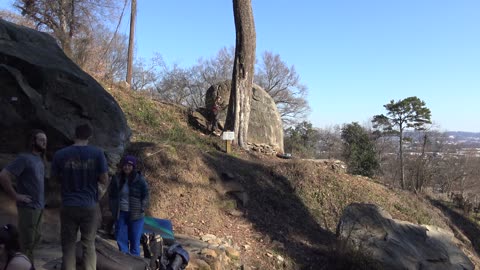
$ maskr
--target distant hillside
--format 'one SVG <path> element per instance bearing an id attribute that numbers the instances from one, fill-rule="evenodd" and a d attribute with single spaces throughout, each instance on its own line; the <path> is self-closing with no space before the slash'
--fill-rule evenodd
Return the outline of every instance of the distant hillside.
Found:
<path id="1" fill-rule="evenodd" d="M 480 133 L 475 132 L 453 131 L 447 131 L 439 134 L 449 143 L 457 144 L 461 144 L 465 147 L 480 147 Z M 423 138 L 423 133 L 415 131 L 405 131 L 405 137 L 411 138 L 416 142 L 421 142 Z"/>
<path id="2" fill-rule="evenodd" d="M 459 140 L 469 140 L 473 139 L 480 140 L 480 132 L 473 132 L 455 131 L 448 131 L 444 133 L 448 136 L 452 136 Z"/>

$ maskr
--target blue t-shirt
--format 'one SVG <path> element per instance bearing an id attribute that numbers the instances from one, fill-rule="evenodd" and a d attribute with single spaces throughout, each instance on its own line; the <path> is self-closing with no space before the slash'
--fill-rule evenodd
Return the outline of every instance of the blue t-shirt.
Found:
<path id="1" fill-rule="evenodd" d="M 62 200 L 63 206 L 94 207 L 98 200 L 98 183 L 99 176 L 108 171 L 107 163 L 103 151 L 96 147 L 87 145 L 84 146 L 72 145 L 56 152 L 52 162 L 52 175 L 60 179 L 61 184 Z"/>
<path id="2" fill-rule="evenodd" d="M 32 201 L 29 203 L 17 202 L 17 206 L 38 209 L 43 209 L 45 204 L 44 187 L 45 166 L 41 157 L 32 153 L 22 153 L 14 161 L 7 165 L 5 169 L 16 177 L 17 183 L 17 193 L 22 194 L 29 195 Z"/>

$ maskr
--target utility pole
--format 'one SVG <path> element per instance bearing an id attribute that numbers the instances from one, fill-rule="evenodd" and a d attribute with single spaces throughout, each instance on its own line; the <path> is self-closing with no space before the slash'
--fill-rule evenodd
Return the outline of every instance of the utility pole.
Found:
<path id="1" fill-rule="evenodd" d="M 131 9 L 130 28 L 128 50 L 127 68 L 126 81 L 129 87 L 130 88 L 131 88 L 132 80 L 132 75 L 133 57 L 134 35 L 135 30 L 136 14 L 137 9 L 136 6 L 136 0 L 131 0 Z"/>

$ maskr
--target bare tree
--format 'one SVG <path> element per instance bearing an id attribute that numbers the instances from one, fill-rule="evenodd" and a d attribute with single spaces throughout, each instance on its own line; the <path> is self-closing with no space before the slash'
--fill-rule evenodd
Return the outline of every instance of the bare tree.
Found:
<path id="1" fill-rule="evenodd" d="M 191 79 L 191 83 L 190 90 L 192 95 L 188 98 L 188 105 L 193 108 L 205 107 L 205 100 L 206 90 L 213 85 L 226 80 L 230 80 L 233 72 L 234 47 L 227 48 L 225 47 L 218 52 L 216 56 L 210 59 L 199 59 L 196 64 L 190 69 Z"/>
<path id="2" fill-rule="evenodd" d="M 137 59 L 134 63 L 132 74 L 132 82 L 130 86 L 131 90 L 136 91 L 144 90 L 146 91 L 153 90 L 154 86 L 158 79 L 158 75 L 155 71 L 155 66 L 151 64 L 147 64 L 143 59 Z"/>
<path id="3" fill-rule="evenodd" d="M 265 51 L 262 55 L 262 60 L 260 64 L 257 64 L 254 78 L 254 82 L 267 91 L 274 100 L 280 112 L 283 122 L 288 126 L 300 123 L 309 111 L 309 107 L 306 100 L 307 88 L 300 83 L 299 75 L 296 72 L 294 66 L 289 67 L 281 59 L 279 55 L 275 55 L 271 52 Z M 210 86 L 223 81 L 231 79 L 234 55 L 235 51 L 233 47 L 229 48 L 224 47 L 218 52 L 216 56 L 209 59 L 200 59 L 193 68 L 192 73 L 193 77 L 191 82 L 197 85 L 203 85 L 204 89 L 208 89 Z M 204 99 L 205 91 L 201 94 L 200 90 L 196 99 Z"/>
<path id="4" fill-rule="evenodd" d="M 319 136 L 318 147 L 318 151 L 317 158 L 340 159 L 342 156 L 342 148 L 341 131 L 341 127 L 337 125 L 329 127 L 321 128 L 317 129 Z"/>
<path id="5" fill-rule="evenodd" d="M 118 10 L 117 1 L 111 0 L 19 0 L 15 0 L 13 6 L 20 11 L 22 15 L 35 23 L 35 29 L 50 32 L 58 41 L 65 54 L 75 60 L 73 51 L 75 46 L 74 43 L 77 37 L 87 38 L 99 24 L 105 24 L 109 22 L 109 18 L 117 18 L 115 14 Z"/>
<path id="6" fill-rule="evenodd" d="M 181 67 L 176 64 L 174 64 L 172 68 L 165 67 L 161 74 L 161 78 L 156 84 L 156 89 L 159 94 L 160 98 L 170 102 L 183 105 L 187 105 L 186 102 L 191 93 L 189 89 L 190 87 L 190 81 L 191 75 L 189 70 Z"/>
<path id="7" fill-rule="evenodd" d="M 250 114 L 250 107 L 254 72 L 256 41 L 256 37 L 253 13 L 251 4 L 251 0 L 233 0 L 233 6 L 236 34 L 235 58 L 232 76 L 232 84 L 225 129 L 234 131 L 238 145 L 243 148 L 247 149 L 248 130 L 248 126 Z"/>
<path id="8" fill-rule="evenodd" d="M 200 58 L 195 65 L 190 68 L 182 68 L 176 64 L 174 67 L 166 67 L 156 76 L 159 80 L 156 84 L 156 88 L 161 97 L 173 102 L 176 100 L 181 100 L 182 104 L 195 109 L 204 106 L 206 91 L 212 85 L 231 79 L 233 71 L 235 47 L 224 47 L 218 51 L 216 55 L 210 58 Z M 258 69 L 254 79 L 263 88 L 273 97 L 280 111 L 283 120 L 287 127 L 300 121 L 305 115 L 309 109 L 305 98 L 306 88 L 299 83 L 299 78 L 293 66 L 289 69 L 279 56 L 265 51 L 262 64 L 257 66 Z M 172 99 L 174 90 L 180 93 L 175 94 L 176 98 Z M 263 80 L 268 77 L 276 77 L 268 81 Z M 132 86 L 136 89 L 139 87 Z M 137 72 L 138 75 L 142 74 Z"/>
<path id="9" fill-rule="evenodd" d="M 220 49 L 216 56 L 209 59 L 199 59 L 196 64 L 193 68 L 198 75 L 198 79 L 204 81 L 208 87 L 215 84 L 226 80 L 230 80 L 233 72 L 234 59 L 235 53 L 235 47 L 225 48 Z"/>
<path id="10" fill-rule="evenodd" d="M 126 71 L 127 55 L 127 35 L 122 35 L 114 34 L 112 42 L 106 43 L 107 40 L 99 38 L 103 43 L 102 49 L 105 49 L 102 54 L 101 54 L 91 63 L 97 63 L 97 66 L 101 66 L 104 65 L 105 71 L 101 74 L 103 74 L 102 79 L 113 82 L 117 81 L 121 81 L 125 76 Z"/>
<path id="11" fill-rule="evenodd" d="M 431 142 L 434 137 L 433 133 L 427 129 L 408 133 L 409 139 L 408 138 L 409 147 L 408 151 L 404 151 L 406 155 L 404 160 L 405 164 L 406 186 L 411 190 L 417 192 L 421 192 L 426 185 L 430 182 L 433 176 L 432 166 L 434 163 L 434 156 L 431 152 Z"/>
<path id="12" fill-rule="evenodd" d="M 125 77 L 127 53 L 127 37 L 124 35 L 120 35 L 113 32 L 104 26 L 99 25 L 94 32 L 82 39 L 78 38 L 75 43 L 74 52 L 76 63 L 84 70 L 97 79 L 107 83 L 119 81 L 123 81 Z"/>
<path id="13" fill-rule="evenodd" d="M 309 111 L 309 107 L 306 99 L 307 91 L 307 87 L 300 83 L 299 75 L 297 74 L 294 66 L 288 67 L 286 63 L 280 59 L 280 55 L 265 51 L 262 56 L 262 61 L 258 64 L 254 82 L 256 83 L 268 92 L 275 102 L 278 108 L 284 123 L 289 126 L 303 120 Z"/>
<path id="14" fill-rule="evenodd" d="M 1 9 L 0 12 L 0 18 L 1 18 L 7 21 L 20 25 L 30 28 L 35 28 L 35 23 L 31 20 L 18 14 L 12 12 L 8 10 Z"/>
<path id="15" fill-rule="evenodd" d="M 162 64 L 162 70 L 157 73 L 157 79 L 154 84 L 159 97 L 170 102 L 186 106 L 190 108 L 198 108 L 204 106 L 205 91 L 211 85 L 207 85 L 196 67 L 188 68 L 183 68 L 176 64 L 171 67 Z"/>

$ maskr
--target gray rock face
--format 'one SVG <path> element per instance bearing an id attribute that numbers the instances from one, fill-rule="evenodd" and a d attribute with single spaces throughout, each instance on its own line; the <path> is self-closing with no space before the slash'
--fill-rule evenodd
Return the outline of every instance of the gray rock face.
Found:
<path id="1" fill-rule="evenodd" d="M 25 145 L 29 131 L 33 128 L 40 128 L 46 131 L 49 142 L 48 149 L 50 155 L 60 148 L 72 143 L 74 136 L 74 127 L 80 123 L 90 123 L 94 129 L 94 134 L 89 144 L 99 146 L 105 150 L 110 165 L 116 164 L 123 153 L 131 133 L 123 113 L 113 97 L 108 93 L 90 76 L 84 72 L 66 56 L 51 36 L 37 31 L 13 24 L 0 19 L 0 120 L 0 153 L 16 153 L 25 149 Z"/>
<path id="2" fill-rule="evenodd" d="M 348 242 L 348 244 L 363 251 L 381 264 L 383 269 L 446 269 L 474 269 L 474 266 L 468 258 L 454 243 L 454 238 L 453 234 L 439 228 L 428 226 L 422 226 L 403 221 L 393 220 L 390 214 L 373 204 L 352 204 L 345 208 L 345 209 L 337 228 L 337 237 Z"/>
<path id="3" fill-rule="evenodd" d="M 283 127 L 281 117 L 275 103 L 268 93 L 259 86 L 253 83 L 253 89 L 248 136 L 248 142 L 251 143 L 271 145 L 277 152 L 283 153 Z M 217 94 L 221 96 L 222 100 L 219 120 L 221 124 L 225 122 L 230 94 L 231 88 L 231 81 L 225 81 L 212 86 L 207 90 L 205 103 L 207 108 L 210 108 Z"/>

